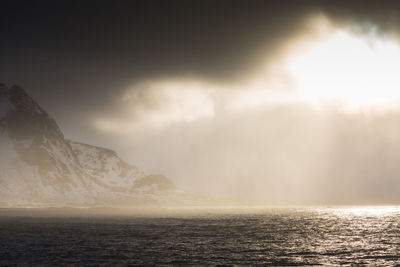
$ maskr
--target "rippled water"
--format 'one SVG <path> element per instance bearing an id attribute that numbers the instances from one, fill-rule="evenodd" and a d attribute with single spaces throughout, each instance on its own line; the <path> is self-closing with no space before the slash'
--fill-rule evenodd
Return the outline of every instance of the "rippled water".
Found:
<path id="1" fill-rule="evenodd" d="M 45 216 L 35 217 L 4 215 L 0 217 L 0 265 L 26 264 L 31 265 L 138 265 L 306 265 L 368 264 L 379 265 L 400 264 L 400 209 L 395 207 L 379 208 L 306 208 L 281 209 L 275 208 L 244 212 L 232 210 L 220 212 L 202 212 L 183 215 L 162 215 L 149 217 L 109 216 L 49 217 Z"/>

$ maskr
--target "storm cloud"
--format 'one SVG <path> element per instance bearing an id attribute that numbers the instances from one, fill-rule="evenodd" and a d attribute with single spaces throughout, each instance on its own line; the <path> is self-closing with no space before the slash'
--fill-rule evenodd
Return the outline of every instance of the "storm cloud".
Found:
<path id="1" fill-rule="evenodd" d="M 337 105 L 318 108 L 292 98 L 294 80 L 283 71 L 287 53 L 297 42 L 315 35 L 315 19 L 355 35 L 399 41 L 400 5 L 398 1 L 222 1 L 3 1 L 0 22 L 0 73 L 2 82 L 21 85 L 57 120 L 68 138 L 110 147 L 120 152 L 132 162 L 150 171 L 165 173 L 184 189 L 217 195 L 294 202 L 354 202 L 395 201 L 398 169 L 395 164 L 399 156 L 395 149 L 400 145 L 397 122 L 400 115 L 396 110 L 382 113 L 346 113 Z"/>
<path id="2" fill-rule="evenodd" d="M 342 2 L 320 1 L 226 1 L 36 1 L 3 1 L 0 21 L 1 37 L 0 52 L 2 81 L 29 87 L 32 94 L 58 117 L 72 126 L 69 116 L 89 112 L 109 104 L 110 97 L 134 83 L 157 78 L 185 77 L 222 83 L 233 82 L 248 78 L 278 52 L 282 43 L 302 29 L 302 21 L 313 13 L 322 13 L 338 23 L 348 25 L 357 30 L 375 28 L 379 31 L 396 33 L 399 5 L 396 1 L 348 1 Z M 54 101 L 59 97 L 64 101 Z"/>

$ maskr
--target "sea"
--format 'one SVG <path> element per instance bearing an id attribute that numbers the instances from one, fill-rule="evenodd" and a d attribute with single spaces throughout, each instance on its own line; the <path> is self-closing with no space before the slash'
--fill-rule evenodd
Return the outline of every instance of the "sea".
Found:
<path id="1" fill-rule="evenodd" d="M 381 207 L 370 207 L 268 207 L 170 210 L 162 212 L 148 213 L 131 211 L 119 214 L 98 213 L 82 210 L 76 213 L 59 210 L 21 210 L 0 209 L 0 266 L 202 266 L 269 266 L 356 265 L 391 266 L 400 264 L 400 207 L 387 206 Z"/>

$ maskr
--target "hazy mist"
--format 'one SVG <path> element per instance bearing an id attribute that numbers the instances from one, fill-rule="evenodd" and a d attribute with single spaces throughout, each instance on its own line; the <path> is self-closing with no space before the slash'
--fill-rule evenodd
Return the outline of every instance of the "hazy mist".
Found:
<path id="1" fill-rule="evenodd" d="M 366 204 L 399 202 L 400 146 L 400 93 L 398 89 L 400 73 L 397 69 L 399 60 L 398 2 L 388 1 L 381 5 L 374 1 L 349 1 L 338 3 L 327 1 L 297 1 L 283 6 L 277 1 L 265 1 L 262 8 L 258 5 L 245 5 L 240 1 L 198 2 L 193 6 L 174 1 L 166 6 L 159 1 L 156 10 L 149 4 L 120 3 L 109 10 L 106 1 L 90 14 L 91 6 L 86 3 L 80 12 L 74 11 L 79 2 L 55 7 L 47 4 L 49 19 L 43 18 L 30 25 L 28 21 L 44 12 L 28 13 L 35 8 L 33 4 L 21 11 L 21 5 L 9 3 L 10 11 L 4 21 L 13 26 L 8 28 L 0 57 L 7 67 L 0 67 L 6 83 L 17 83 L 32 90 L 32 94 L 57 120 L 68 138 L 113 148 L 131 162 L 147 171 L 164 174 L 184 190 L 213 196 L 265 201 L 272 204 L 334 203 Z M 352 49 L 343 54 L 340 49 L 335 52 L 329 45 L 343 41 Z M 318 51 L 329 51 L 333 56 L 325 58 L 308 51 L 319 46 Z M 22 24 L 15 24 L 12 14 L 26 16 Z M 298 57 L 311 66 L 292 67 Z M 173 17 L 167 15 L 178 6 L 184 8 Z M 361 62 L 356 61 L 376 52 L 377 56 Z M 76 32 L 71 30 L 80 24 L 86 25 Z M 48 25 L 47 21 L 56 21 L 55 26 Z M 49 36 L 60 28 L 60 34 Z M 198 13 L 191 15 L 197 6 Z M 137 17 L 128 12 L 134 10 Z M 224 12 L 224 20 L 218 18 Z M 390 57 L 394 63 L 387 64 Z M 76 14 L 73 21 L 70 14 Z"/>

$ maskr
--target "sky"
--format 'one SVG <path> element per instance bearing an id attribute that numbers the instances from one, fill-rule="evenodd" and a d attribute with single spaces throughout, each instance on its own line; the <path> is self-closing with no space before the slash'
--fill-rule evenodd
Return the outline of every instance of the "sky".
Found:
<path id="1" fill-rule="evenodd" d="M 17 84 L 25 88 L 56 120 L 67 138 L 114 149 L 127 161 L 149 172 L 166 174 L 183 190 L 217 196 L 264 200 L 273 203 L 399 203 L 400 115 L 400 62 L 399 34 L 400 6 L 399 1 L 171 1 L 2 1 L 0 24 L 0 81 L 9 85 Z"/>

